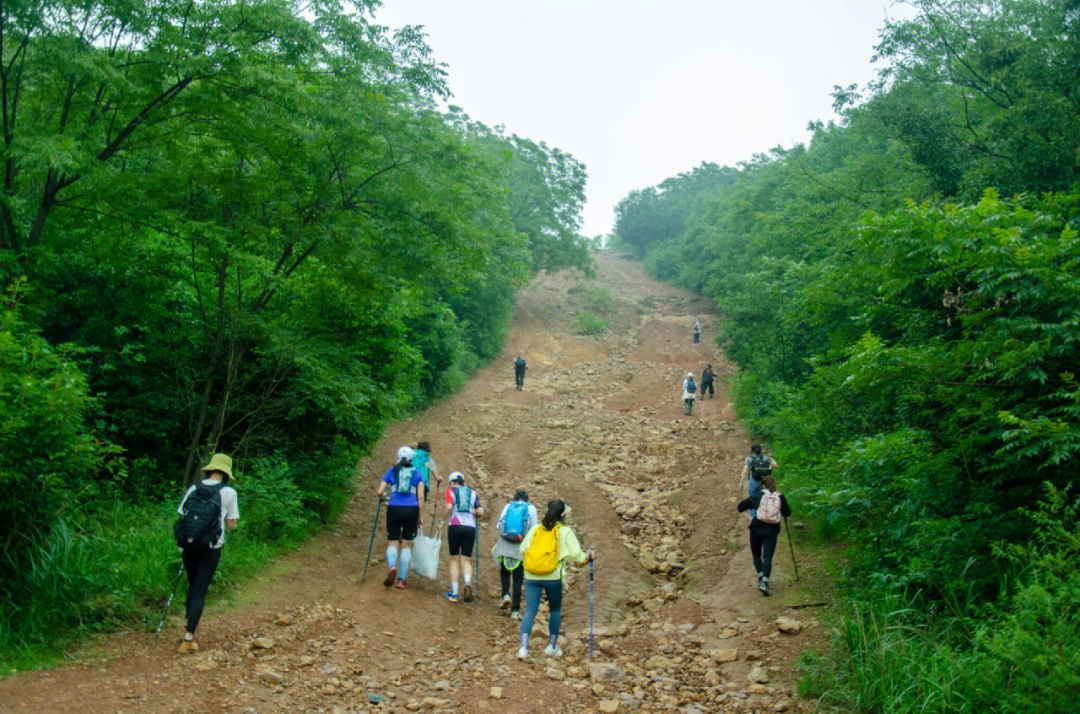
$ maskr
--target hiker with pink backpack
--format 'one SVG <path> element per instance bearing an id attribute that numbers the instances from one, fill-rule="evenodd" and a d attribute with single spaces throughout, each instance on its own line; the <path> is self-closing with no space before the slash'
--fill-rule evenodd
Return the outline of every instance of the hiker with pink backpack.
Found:
<path id="1" fill-rule="evenodd" d="M 758 587 L 764 596 L 771 595 L 769 582 L 772 566 L 772 561 L 780 531 L 780 522 L 791 515 L 791 510 L 784 495 L 778 491 L 776 482 L 772 475 L 768 475 L 763 478 L 761 491 L 741 501 L 737 506 L 738 512 L 755 511 L 749 526 L 750 536 L 750 544 L 754 565 L 758 575 Z"/>

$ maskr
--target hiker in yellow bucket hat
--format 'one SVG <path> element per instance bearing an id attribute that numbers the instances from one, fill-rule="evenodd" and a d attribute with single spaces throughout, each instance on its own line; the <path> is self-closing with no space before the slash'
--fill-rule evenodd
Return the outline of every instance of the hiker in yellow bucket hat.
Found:
<path id="1" fill-rule="evenodd" d="M 178 509 L 180 516 L 175 528 L 176 541 L 182 550 L 183 562 L 188 581 L 186 604 L 187 628 L 179 649 L 180 653 L 192 653 L 199 650 L 194 635 L 203 611 L 206 594 L 220 561 L 227 531 L 235 529 L 239 516 L 237 492 L 227 485 L 232 478 L 232 459 L 226 454 L 216 453 L 202 469 L 205 478 L 188 489 Z"/>

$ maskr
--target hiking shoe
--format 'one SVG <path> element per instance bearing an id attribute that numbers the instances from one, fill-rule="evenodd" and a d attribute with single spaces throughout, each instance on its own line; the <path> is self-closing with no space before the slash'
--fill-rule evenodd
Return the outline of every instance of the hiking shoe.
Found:
<path id="1" fill-rule="evenodd" d="M 563 653 L 561 649 L 557 646 L 553 647 L 550 643 L 544 650 L 544 654 L 549 657 L 556 658 L 561 657 Z"/>
<path id="2" fill-rule="evenodd" d="M 395 585 L 396 589 L 406 589 L 406 583 L 404 579 L 398 579 Z"/>
<path id="3" fill-rule="evenodd" d="M 526 647 L 520 647 L 516 654 L 517 659 L 522 660 L 527 659 L 528 655 Z"/>
<path id="4" fill-rule="evenodd" d="M 521 615 L 519 611 L 517 610 L 513 610 L 510 614 L 511 619 L 515 620 L 519 620 L 521 619 Z"/>
<path id="5" fill-rule="evenodd" d="M 759 583 L 758 587 L 764 596 L 768 596 L 771 594 L 769 585 L 768 581 L 761 580 Z"/>
<path id="6" fill-rule="evenodd" d="M 386 577 L 384 580 L 384 586 L 389 587 L 393 585 L 397 574 L 397 567 L 392 567 L 388 569 Z"/>
<path id="7" fill-rule="evenodd" d="M 197 644 L 194 640 L 182 640 L 178 650 L 179 654 L 189 654 L 197 652 L 199 648 Z"/>
<path id="8" fill-rule="evenodd" d="M 457 603 L 459 600 L 458 595 L 452 592 L 453 591 L 449 591 L 444 594 L 447 600 L 452 603 Z"/>
<path id="9" fill-rule="evenodd" d="M 511 597 L 508 595 L 503 595 L 501 601 L 500 606 L 500 610 L 508 610 L 511 605 Z"/>
<path id="10" fill-rule="evenodd" d="M 468 584 L 465 584 L 463 590 L 463 600 L 467 603 L 472 601 L 473 597 L 472 586 Z"/>

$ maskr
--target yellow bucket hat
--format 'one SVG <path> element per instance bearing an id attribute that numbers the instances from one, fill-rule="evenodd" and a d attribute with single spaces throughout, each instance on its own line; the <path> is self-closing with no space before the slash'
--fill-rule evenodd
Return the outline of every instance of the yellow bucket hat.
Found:
<path id="1" fill-rule="evenodd" d="M 221 453 L 215 453 L 212 457 L 209 463 L 200 470 L 205 473 L 214 471 L 220 471 L 224 473 L 231 479 L 233 478 L 232 469 L 232 460 L 228 455 Z"/>

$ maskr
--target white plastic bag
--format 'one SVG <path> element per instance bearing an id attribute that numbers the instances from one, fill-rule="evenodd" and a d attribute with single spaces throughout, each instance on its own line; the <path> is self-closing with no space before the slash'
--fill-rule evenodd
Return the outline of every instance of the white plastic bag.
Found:
<path id="1" fill-rule="evenodd" d="M 412 547 L 411 571 L 423 577 L 433 580 L 437 578 L 442 539 L 429 537 L 421 534 L 414 539 Z"/>

